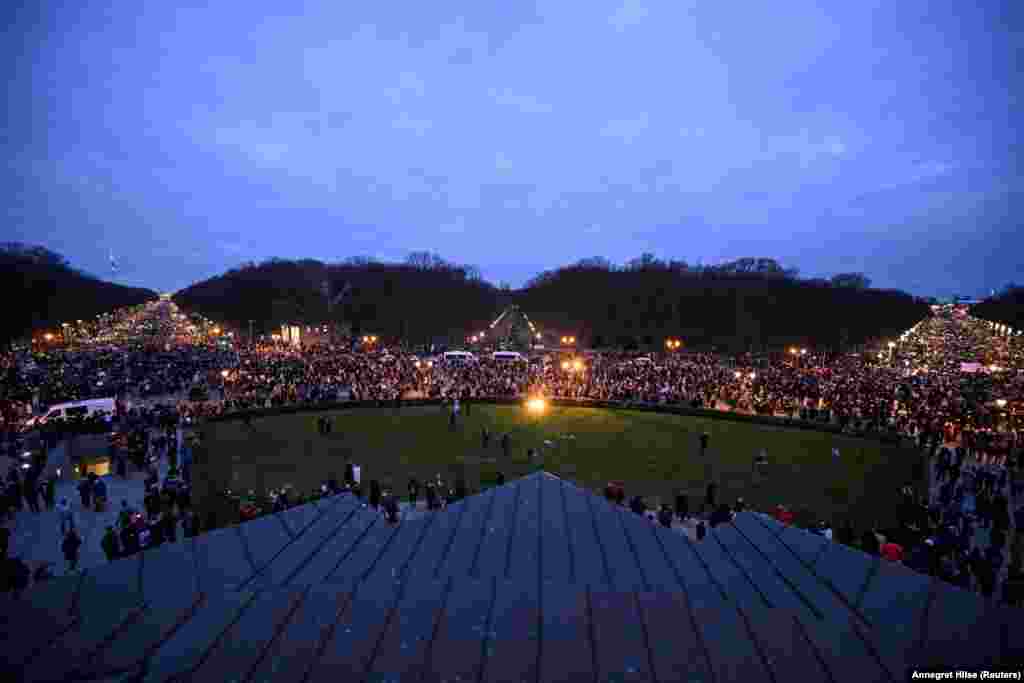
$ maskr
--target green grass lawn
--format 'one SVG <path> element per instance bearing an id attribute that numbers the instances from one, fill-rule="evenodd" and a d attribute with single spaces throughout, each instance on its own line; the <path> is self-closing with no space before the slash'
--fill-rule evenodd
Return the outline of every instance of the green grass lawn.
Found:
<path id="1" fill-rule="evenodd" d="M 311 490 L 332 473 L 341 478 L 347 458 L 362 466 L 363 480 L 377 479 L 404 495 L 409 477 L 425 480 L 439 474 L 449 482 L 462 470 L 472 491 L 489 484 L 499 469 L 510 479 L 542 468 L 595 490 L 612 480 L 625 481 L 627 496 L 639 493 L 654 501 L 670 502 L 679 489 L 688 492 L 692 511 L 702 500 L 709 475 L 719 484 L 720 498 L 731 502 L 739 495 L 760 509 L 784 502 L 801 515 L 836 520 L 848 517 L 858 526 L 892 517 L 899 487 L 910 480 L 915 450 L 820 432 L 637 411 L 551 407 L 541 416 L 530 415 L 520 406 L 473 405 L 469 416 L 462 415 L 456 432 L 449 431 L 447 416 L 437 407 L 362 409 L 331 412 L 335 429 L 329 437 L 317 434 L 316 420 L 323 413 L 308 413 L 255 419 L 250 429 L 239 420 L 205 425 L 206 473 L 238 490 L 263 489 L 289 484 L 301 490 Z M 706 431 L 711 438 L 705 463 L 700 458 L 699 435 Z M 766 449 L 770 464 L 754 473 L 753 458 Z M 499 436 L 511 433 L 511 459 L 504 458 Z M 480 431 L 486 426 L 492 434 L 490 448 L 483 450 Z M 543 454 L 539 462 L 530 463 L 525 454 L 530 447 Z M 840 448 L 841 460 L 833 461 L 832 447 Z"/>

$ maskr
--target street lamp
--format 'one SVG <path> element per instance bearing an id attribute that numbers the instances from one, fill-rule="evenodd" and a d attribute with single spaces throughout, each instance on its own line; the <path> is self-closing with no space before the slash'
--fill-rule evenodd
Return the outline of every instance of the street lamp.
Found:
<path id="1" fill-rule="evenodd" d="M 44 334 L 44 337 L 45 341 L 49 342 L 53 340 L 54 336 L 52 333 L 48 332 Z"/>

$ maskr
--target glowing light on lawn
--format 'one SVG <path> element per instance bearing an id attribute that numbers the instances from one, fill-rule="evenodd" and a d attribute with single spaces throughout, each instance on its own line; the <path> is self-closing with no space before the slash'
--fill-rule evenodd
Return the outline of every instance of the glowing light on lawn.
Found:
<path id="1" fill-rule="evenodd" d="M 531 413 L 538 414 L 543 413 L 546 408 L 546 401 L 542 398 L 532 398 L 527 403 L 527 408 Z"/>

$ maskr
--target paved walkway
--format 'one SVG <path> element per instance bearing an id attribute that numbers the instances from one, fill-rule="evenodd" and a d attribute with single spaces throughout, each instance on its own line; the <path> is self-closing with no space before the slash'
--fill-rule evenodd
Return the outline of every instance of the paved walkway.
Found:
<path id="1" fill-rule="evenodd" d="M 76 528 L 82 540 L 79 556 L 79 568 L 84 569 L 108 563 L 99 543 L 108 525 L 115 525 L 122 500 L 127 500 L 129 505 L 137 510 L 143 510 L 145 472 L 137 472 L 130 464 L 126 480 L 111 474 L 100 477 L 107 484 L 108 498 L 107 509 L 101 513 L 94 512 L 94 508 L 84 509 L 77 489 L 78 480 L 65 475 L 56 485 L 55 503 L 66 497 L 71 506 Z M 51 571 L 55 577 L 65 574 L 66 563 L 61 548 L 63 537 L 60 532 L 60 522 L 56 508 L 35 513 L 24 507 L 8 525 L 12 532 L 9 555 L 23 559 L 33 571 L 40 563 L 51 562 Z M 66 467 L 66 441 L 50 452 L 48 459 L 48 470 L 51 464 Z M 168 469 L 165 457 L 158 464 L 158 471 L 162 481 Z"/>

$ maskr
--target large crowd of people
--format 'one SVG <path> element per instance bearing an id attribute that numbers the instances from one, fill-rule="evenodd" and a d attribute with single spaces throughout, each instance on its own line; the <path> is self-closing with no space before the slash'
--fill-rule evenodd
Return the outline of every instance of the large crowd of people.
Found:
<path id="1" fill-rule="evenodd" d="M 0 407 L 0 444 L 20 444 L 20 428 L 29 414 L 58 401 L 115 395 L 118 439 L 111 442 L 112 468 L 123 476 L 126 458 L 139 470 L 150 466 L 151 457 L 177 453 L 176 428 L 181 422 L 243 409 L 350 399 L 394 402 L 414 398 L 463 400 L 541 396 L 587 400 L 674 404 L 827 422 L 852 432 L 886 432 L 914 439 L 930 456 L 938 483 L 930 500 L 906 498 L 905 514 L 890 527 L 857 534 L 845 525 L 815 531 L 991 595 L 997 584 L 1012 587 L 1019 578 L 1020 543 L 1009 537 L 1021 512 L 1011 510 L 1024 435 L 1019 417 L 1024 411 L 1024 344 L 1019 336 L 1008 335 L 954 307 L 946 307 L 872 353 L 818 355 L 794 348 L 771 358 L 685 353 L 648 354 L 540 352 L 519 360 L 496 360 L 483 353 L 471 362 L 454 362 L 398 350 L 356 350 L 349 341 L 300 348 L 282 343 L 249 345 L 223 339 L 181 345 L 173 311 L 164 302 L 132 315 L 111 317 L 123 334 L 96 332 L 100 345 L 4 354 L 0 359 L 3 392 Z M 127 511 L 124 525 L 104 537 L 112 556 L 175 536 L 176 524 L 193 534 L 201 525 L 189 515 L 187 470 L 175 462 L 175 480 L 153 487 L 146 512 Z M 241 502 L 244 517 L 298 503 L 320 493 L 274 492 L 246 495 Z M 53 441 L 72 431 L 111 428 L 111 417 L 98 416 L 75 424 L 43 425 L 43 439 Z M 6 510 L 12 510 L 15 500 L 46 489 L 46 482 L 29 478 L 34 469 L 6 485 Z M 705 525 L 727 520 L 730 509 L 708 496 L 700 522 Z M 646 511 L 641 499 L 629 505 L 661 523 L 690 514 L 681 508 Z M 986 548 L 971 544 L 975 526 L 992 528 Z M 437 505 L 460 494 L 431 485 Z M 145 328 L 149 335 L 143 342 L 124 333 L 125 326 Z M 1005 548 L 1014 546 L 1013 571 L 1005 571 Z M 395 498 L 370 490 L 375 505 Z"/>

